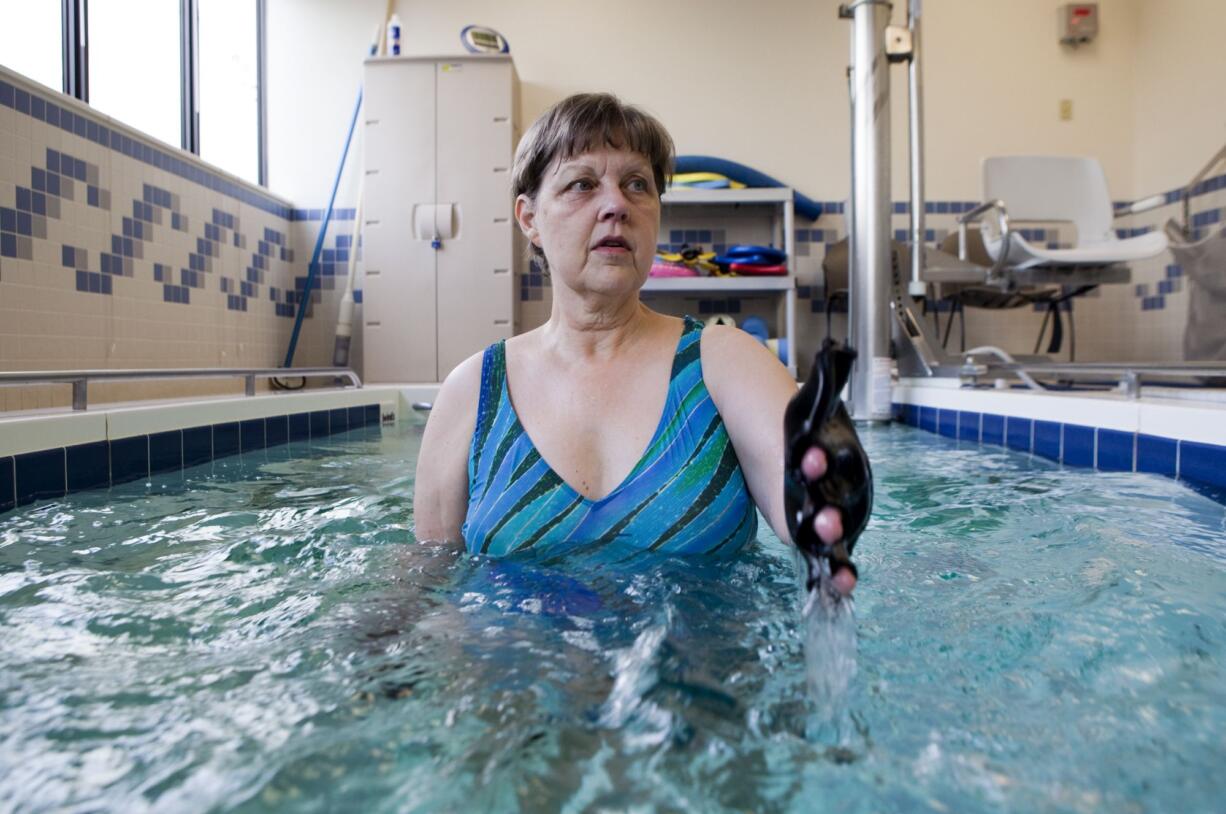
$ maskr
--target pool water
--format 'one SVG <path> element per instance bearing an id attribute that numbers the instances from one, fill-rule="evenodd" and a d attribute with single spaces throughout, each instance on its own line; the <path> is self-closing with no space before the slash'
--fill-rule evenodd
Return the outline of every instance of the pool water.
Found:
<path id="1" fill-rule="evenodd" d="M 873 519 L 855 552 L 861 573 L 853 627 L 807 627 L 792 552 L 762 526 L 759 543 L 733 559 L 713 561 L 594 552 L 562 560 L 469 558 L 412 540 L 411 492 L 421 424 L 412 422 L 221 461 L 177 476 L 43 503 L 0 517 L 0 811 L 937 811 L 1219 811 L 1226 788 L 1226 506 L 1168 479 L 1067 469 L 1019 453 L 968 445 L 897 425 L 865 433 L 878 484 Z M 816 672 L 806 670 L 805 638 Z"/>

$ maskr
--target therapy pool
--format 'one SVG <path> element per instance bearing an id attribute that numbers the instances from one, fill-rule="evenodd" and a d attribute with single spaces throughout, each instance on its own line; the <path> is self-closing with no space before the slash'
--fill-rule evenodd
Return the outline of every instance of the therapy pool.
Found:
<path id="1" fill-rule="evenodd" d="M 1216 811 L 1226 791 L 1226 506 L 1169 478 L 1068 469 L 1030 455 L 958 442 L 894 424 L 864 433 L 878 483 L 873 521 L 856 549 L 862 577 L 855 604 L 858 667 L 832 720 L 821 719 L 809 694 L 800 593 L 791 551 L 761 526 L 759 543 L 731 560 L 629 558 L 603 551 L 564 560 L 468 558 L 413 542 L 410 505 L 421 422 L 401 422 L 224 459 L 171 476 L 35 504 L 0 516 L 0 811 L 140 811 Z"/>

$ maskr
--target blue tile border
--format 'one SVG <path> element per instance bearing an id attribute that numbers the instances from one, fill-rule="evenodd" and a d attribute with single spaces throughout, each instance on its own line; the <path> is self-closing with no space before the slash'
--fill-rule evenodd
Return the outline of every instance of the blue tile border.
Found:
<path id="1" fill-rule="evenodd" d="M 1006 445 L 1011 449 L 1024 452 L 1031 452 L 1032 444 L 1033 420 L 1010 416 L 1006 420 Z"/>
<path id="2" fill-rule="evenodd" d="M 1173 477 L 1177 475 L 1178 469 L 1178 455 L 1179 443 L 1172 439 L 1138 433 L 1136 441 L 1136 468 L 1138 472 L 1147 472 L 1165 475 Z"/>
<path id="3" fill-rule="evenodd" d="M 340 431 L 344 431 L 348 429 L 348 411 L 344 408 L 337 408 L 329 411 L 329 422 L 330 432 L 334 433 Z"/>
<path id="4" fill-rule="evenodd" d="M 265 419 L 265 441 L 267 447 L 273 447 L 287 442 L 289 438 L 288 430 L 289 424 L 289 416 L 273 416 Z"/>
<path id="5" fill-rule="evenodd" d="M 214 460 L 241 452 L 240 427 L 239 422 L 227 422 L 213 425 L 213 454 Z"/>
<path id="6" fill-rule="evenodd" d="M 105 440 L 96 442 L 66 447 L 67 487 L 70 492 L 94 488 L 104 488 L 110 486 L 110 461 L 108 444 Z"/>
<path id="7" fill-rule="evenodd" d="M 293 442 L 296 441 L 309 440 L 311 436 L 310 429 L 310 416 L 307 412 L 288 415 L 289 435 L 289 441 Z"/>
<path id="8" fill-rule="evenodd" d="M 959 411 L 958 416 L 958 439 L 979 442 L 980 438 L 981 414 L 975 412 Z"/>
<path id="9" fill-rule="evenodd" d="M 16 483 L 14 457 L 0 457 L 0 513 L 13 508 L 16 504 Z"/>
<path id="10" fill-rule="evenodd" d="M 1079 425 L 1063 424 L 1063 450 L 1061 462 L 1072 465 L 1093 468 L 1095 461 L 1095 428 Z"/>
<path id="11" fill-rule="evenodd" d="M 77 103 L 62 94 L 53 93 L 44 97 L 0 79 L 0 104 L 35 119 L 106 148 L 214 191 L 288 221 L 294 220 L 297 213 L 309 213 L 317 210 L 296 210 L 267 195 L 202 166 L 200 160 L 179 150 L 168 151 L 147 143 L 141 138 L 132 138 L 125 130 L 115 129 L 104 121 L 76 110 Z M 344 220 L 334 211 L 333 219 Z"/>
<path id="12" fill-rule="evenodd" d="M 181 429 L 149 435 L 149 469 L 151 475 L 171 471 L 181 471 L 183 467 L 183 433 Z"/>
<path id="13" fill-rule="evenodd" d="M 1096 468 L 1102 471 L 1125 471 L 1130 472 L 1134 470 L 1135 433 L 1098 428 L 1096 446 Z"/>
<path id="14" fill-rule="evenodd" d="M 245 453 L 266 449 L 265 432 L 265 419 L 251 419 L 240 423 L 240 443 L 241 451 Z"/>
<path id="15" fill-rule="evenodd" d="M 999 415 L 984 413 L 981 418 L 981 443 L 998 445 L 1003 446 L 1005 442 L 1005 417 Z"/>
<path id="16" fill-rule="evenodd" d="M 70 493 L 110 487 L 164 473 L 175 473 L 234 454 L 250 453 L 296 441 L 320 440 L 350 430 L 381 426 L 380 405 L 372 404 L 300 413 L 210 425 L 50 449 L 0 458 L 0 514 L 41 499 L 58 498 Z"/>
<path id="17" fill-rule="evenodd" d="M 1179 476 L 1221 487 L 1226 487 L 1226 447 L 1186 441 L 1180 441 L 1178 453 Z"/>
<path id="18" fill-rule="evenodd" d="M 1064 465 L 1096 469 L 1107 472 L 1133 472 L 1159 474 L 1210 487 L 1226 488 L 1226 445 L 1217 445 L 1103 428 L 1026 418 L 895 403 L 892 410 L 894 417 L 905 424 L 953 439 L 953 416 L 957 416 L 956 435 L 958 440 L 1003 446 L 1033 454 Z"/>
<path id="19" fill-rule="evenodd" d="M 1062 425 L 1056 422 L 1037 420 L 1034 423 L 1034 444 L 1033 453 L 1050 460 L 1059 462 L 1061 458 L 1062 440 Z"/>
<path id="20" fill-rule="evenodd" d="M 111 484 L 116 485 L 132 481 L 149 478 L 149 436 L 141 435 L 109 442 L 110 454 Z"/>
<path id="21" fill-rule="evenodd" d="M 187 468 L 206 463 L 211 463 L 213 459 L 212 432 L 212 425 L 183 429 L 183 468 Z"/>
<path id="22" fill-rule="evenodd" d="M 14 456 L 16 489 L 15 493 L 17 505 L 24 505 L 40 499 L 56 498 L 64 496 L 67 490 L 65 464 L 65 449 L 58 448 Z"/>

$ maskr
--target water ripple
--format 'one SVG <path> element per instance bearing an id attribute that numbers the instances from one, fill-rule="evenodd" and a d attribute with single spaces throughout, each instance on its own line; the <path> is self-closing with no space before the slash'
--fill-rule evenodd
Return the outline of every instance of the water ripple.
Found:
<path id="1" fill-rule="evenodd" d="M 893 427 L 866 434 L 878 485 L 874 516 L 856 551 L 861 572 L 853 627 L 806 621 L 794 554 L 764 529 L 759 544 L 734 560 L 586 555 L 493 560 L 412 542 L 411 489 L 421 426 L 414 424 L 197 467 L 183 476 L 47 501 L 0 518 L 0 810 L 245 811 L 541 811 L 1215 810 L 1226 786 L 1219 771 L 1226 718 L 1226 508 L 1168 478 L 1068 470 L 1036 458 Z"/>

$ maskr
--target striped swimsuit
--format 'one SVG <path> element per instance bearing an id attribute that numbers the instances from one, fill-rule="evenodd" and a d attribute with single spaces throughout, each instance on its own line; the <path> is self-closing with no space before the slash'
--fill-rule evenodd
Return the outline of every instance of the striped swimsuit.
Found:
<path id="1" fill-rule="evenodd" d="M 552 554 L 611 546 L 668 553 L 733 553 L 756 535 L 757 514 L 729 436 L 702 379 L 700 356 L 701 324 L 687 317 L 675 356 L 664 410 L 659 424 L 643 456 L 620 485 L 600 501 L 587 499 L 564 482 L 546 463 L 523 428 L 510 401 L 506 380 L 505 343 L 493 344 L 484 352 L 478 414 L 468 461 L 469 501 L 462 532 L 469 552 L 501 555 L 525 549 Z"/>

